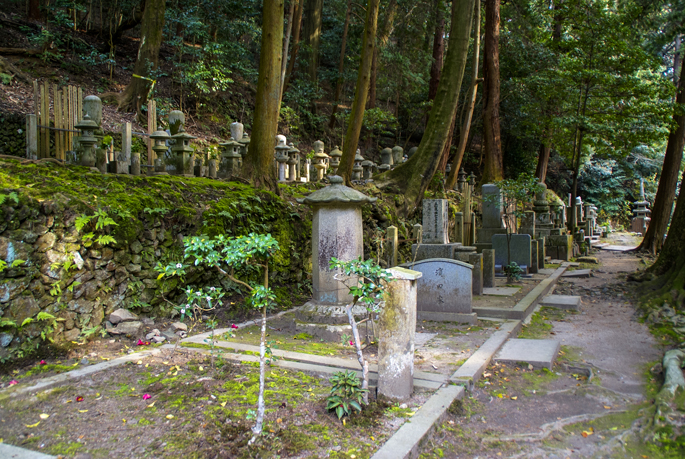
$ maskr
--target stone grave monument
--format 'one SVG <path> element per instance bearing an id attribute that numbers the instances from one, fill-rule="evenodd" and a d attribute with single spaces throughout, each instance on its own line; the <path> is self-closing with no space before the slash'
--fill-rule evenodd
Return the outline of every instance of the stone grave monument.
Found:
<path id="1" fill-rule="evenodd" d="M 496 269 L 501 271 L 503 267 L 515 261 L 527 274 L 531 266 L 531 243 L 532 237 L 528 234 L 495 234 L 492 238 L 492 245 L 495 252 L 495 261 Z"/>
<path id="2" fill-rule="evenodd" d="M 507 230 L 503 227 L 502 220 L 502 198 L 499 188 L 493 184 L 486 184 L 482 186 L 482 227 L 477 230 L 475 247 L 479 253 L 484 249 L 493 249 L 492 240 L 494 235 L 499 234 L 506 234 Z"/>
<path id="3" fill-rule="evenodd" d="M 317 191 L 297 201 L 313 207 L 312 234 L 312 282 L 313 298 L 297 311 L 296 329 L 329 340 L 338 340 L 342 334 L 350 333 L 345 306 L 353 300 L 348 288 L 342 281 L 335 278 L 342 271 L 328 267 L 332 257 L 345 261 L 363 258 L 363 232 L 361 208 L 362 204 L 375 202 L 376 198 L 369 197 L 353 189 L 343 185 L 343 179 L 338 176 L 330 176 L 330 185 Z M 366 314 L 366 308 L 356 305 L 354 312 L 355 316 L 362 317 Z"/>

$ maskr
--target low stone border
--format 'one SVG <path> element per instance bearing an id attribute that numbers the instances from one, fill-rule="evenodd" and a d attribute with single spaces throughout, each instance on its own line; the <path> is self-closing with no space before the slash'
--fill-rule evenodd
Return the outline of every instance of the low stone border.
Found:
<path id="1" fill-rule="evenodd" d="M 476 312 L 478 316 L 516 320 L 521 320 L 525 318 L 530 314 L 541 299 L 548 294 L 551 289 L 556 283 L 558 279 L 566 270 L 570 266 L 567 262 L 558 267 L 550 276 L 543 280 L 511 309 L 501 308 L 473 307 L 473 312 Z"/>
<path id="2" fill-rule="evenodd" d="M 38 380 L 35 384 L 28 386 L 11 386 L 0 392 L 0 401 L 7 398 L 41 390 L 45 390 L 57 385 L 62 384 L 81 377 L 114 367 L 119 366 L 132 361 L 136 361 L 148 356 L 157 355 L 161 352 L 159 349 L 150 349 L 126 355 L 118 358 L 92 365 L 86 366 L 64 373 Z"/>
<path id="3" fill-rule="evenodd" d="M 58 457 L 14 446 L 2 443 L 0 443 L 0 458 L 25 459 L 55 459 Z"/>

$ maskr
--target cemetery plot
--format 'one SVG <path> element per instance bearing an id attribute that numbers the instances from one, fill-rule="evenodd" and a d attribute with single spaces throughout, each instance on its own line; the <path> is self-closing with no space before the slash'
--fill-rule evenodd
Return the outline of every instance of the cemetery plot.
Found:
<path id="1" fill-rule="evenodd" d="M 412 415 L 427 397 L 418 391 L 406 404 L 399 406 L 373 402 L 359 414 L 355 414 L 343 425 L 334 414 L 326 411 L 326 399 L 330 386 L 329 380 L 302 372 L 273 367 L 268 368 L 266 393 L 267 407 L 264 434 L 248 452 L 247 443 L 252 435 L 252 411 L 256 406 L 259 372 L 257 363 L 237 363 L 217 358 L 213 368 L 209 357 L 183 349 L 171 355 L 166 350 L 158 357 L 143 358 L 137 362 L 100 372 L 54 389 L 4 400 L 0 407 L 0 438 L 10 444 L 50 454 L 72 456 L 78 453 L 89 453 L 95 458 L 120 457 L 124 458 L 157 457 L 251 457 L 293 457 L 368 457 L 401 425 Z"/>
<path id="2" fill-rule="evenodd" d="M 495 288 L 506 293 L 503 289 L 513 288 L 517 289 L 515 294 L 486 294 L 478 296 L 473 295 L 473 308 L 477 310 L 479 308 L 492 308 L 511 309 L 543 280 L 549 276 L 542 274 L 535 274 L 528 278 L 524 278 L 514 284 L 508 284 L 506 278 L 499 277 L 495 278 Z M 484 294 L 489 290 L 486 288 Z"/>

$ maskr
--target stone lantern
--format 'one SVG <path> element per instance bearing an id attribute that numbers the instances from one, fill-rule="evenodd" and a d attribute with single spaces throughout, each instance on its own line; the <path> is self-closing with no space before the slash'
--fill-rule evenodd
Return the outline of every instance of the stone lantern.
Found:
<path id="1" fill-rule="evenodd" d="M 97 140 L 94 134 L 95 131 L 98 127 L 97 123 L 91 119 L 87 112 L 84 117 L 74 128 L 81 130 L 81 135 L 79 139 L 79 142 L 83 150 L 81 157 L 81 165 L 92 168 L 95 166 L 95 158 L 93 150 L 93 146 L 96 144 Z"/>
<path id="2" fill-rule="evenodd" d="M 277 135 L 276 137 L 278 142 L 275 148 L 275 157 L 278 164 L 278 182 L 287 182 L 287 172 L 288 151 L 290 148 L 286 143 L 286 137 L 282 135 Z"/>
<path id="3" fill-rule="evenodd" d="M 330 152 L 329 157 L 330 155 L 330 160 L 331 174 L 336 174 L 340 163 L 340 158 L 342 157 L 342 153 L 338 146 L 335 146 L 334 150 Z"/>
<path id="4" fill-rule="evenodd" d="M 288 153 L 289 157 L 288 161 L 289 169 L 289 177 L 291 181 L 298 181 L 300 178 L 300 172 L 299 168 L 300 162 L 300 151 L 290 142 Z"/>
<path id="5" fill-rule="evenodd" d="M 460 192 L 464 192 L 464 191 L 466 184 L 466 174 L 463 168 L 459 171 L 457 184 L 459 193 Z"/>
<path id="6" fill-rule="evenodd" d="M 193 171 L 193 158 L 192 158 L 194 151 L 189 142 L 197 137 L 188 134 L 184 129 L 182 125 L 178 132 L 170 138 L 174 140 L 174 145 L 171 149 L 175 157 L 176 169 L 176 174 L 190 177 L 194 176 Z"/>
<path id="7" fill-rule="evenodd" d="M 363 169 L 363 172 L 362 179 L 372 181 L 373 169 L 372 171 L 373 165 L 374 165 L 372 161 L 366 160 L 361 163 L 361 165 Z"/>
<path id="8" fill-rule="evenodd" d="M 325 170 L 327 167 L 327 161 L 329 157 L 324 151 L 324 144 L 321 140 L 314 141 L 314 148 L 315 152 L 314 157 L 314 166 L 317 171 L 317 181 L 322 181 L 324 177 Z"/>
<path id="9" fill-rule="evenodd" d="M 402 147 L 397 145 L 393 147 L 391 151 L 392 151 L 393 163 L 396 165 L 401 163 L 403 159 L 404 153 L 404 151 Z"/>
<path id="10" fill-rule="evenodd" d="M 246 156 L 248 147 L 251 140 L 247 133 L 245 132 L 244 131 L 242 138 L 243 139 L 233 139 L 236 140 L 240 145 L 240 153 L 241 157 L 240 161 L 240 165 L 242 168 L 242 159 Z"/>
<path id="11" fill-rule="evenodd" d="M 152 133 L 149 137 L 155 142 L 152 148 L 156 155 L 156 159 L 154 161 L 154 170 L 153 175 L 168 175 L 165 166 L 164 154 L 168 149 L 166 143 L 170 138 L 169 134 L 165 131 L 159 130 Z"/>
<path id="12" fill-rule="evenodd" d="M 312 234 L 312 275 L 313 299 L 297 312 L 298 320 L 307 326 L 308 332 L 326 339 L 339 339 L 340 334 L 349 332 L 349 327 L 338 326 L 334 331 L 328 324 L 347 324 L 348 320 L 344 306 L 352 300 L 348 287 L 334 276 L 342 274 L 340 270 L 330 268 L 330 260 L 334 257 L 343 261 L 355 260 L 363 257 L 363 229 L 361 208 L 363 204 L 376 202 L 376 198 L 369 197 L 354 189 L 344 186 L 342 176 L 329 176 L 331 184 L 297 201 L 313 207 Z M 358 306 L 352 311 L 356 315 L 366 315 L 366 308 Z"/>
<path id="13" fill-rule="evenodd" d="M 219 168 L 219 178 L 228 178 L 232 175 L 236 175 L 240 168 L 240 161 L 241 157 L 239 153 L 240 143 L 234 140 L 230 140 L 219 145 L 222 147 L 221 161 Z"/>
<path id="14" fill-rule="evenodd" d="M 362 164 L 365 160 L 361 154 L 360 150 L 357 149 L 354 161 L 352 180 L 361 180 L 362 178 L 363 167 Z"/>
<path id="15" fill-rule="evenodd" d="M 383 172 L 391 169 L 394 163 L 393 160 L 392 149 L 388 148 L 384 148 L 381 152 L 381 164 L 379 168 L 380 171 Z"/>

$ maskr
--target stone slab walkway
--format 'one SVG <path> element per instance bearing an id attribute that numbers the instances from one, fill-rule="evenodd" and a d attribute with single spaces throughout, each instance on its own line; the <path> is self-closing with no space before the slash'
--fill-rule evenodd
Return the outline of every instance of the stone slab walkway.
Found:
<path id="1" fill-rule="evenodd" d="M 546 368 L 551 371 L 554 362 L 560 350 L 560 342 L 556 340 L 544 339 L 509 339 L 504 345 L 496 356 L 494 360 L 501 363 L 514 364 L 518 362 L 525 362 L 537 369 Z"/>
<path id="2" fill-rule="evenodd" d="M 563 295 L 546 295 L 539 304 L 544 307 L 549 307 L 567 310 L 579 310 L 581 305 L 581 296 Z"/>
<path id="3" fill-rule="evenodd" d="M 56 458 L 56 456 L 49 455 L 33 451 L 2 443 L 0 443 L 0 458 L 5 459 L 45 459 Z"/>

